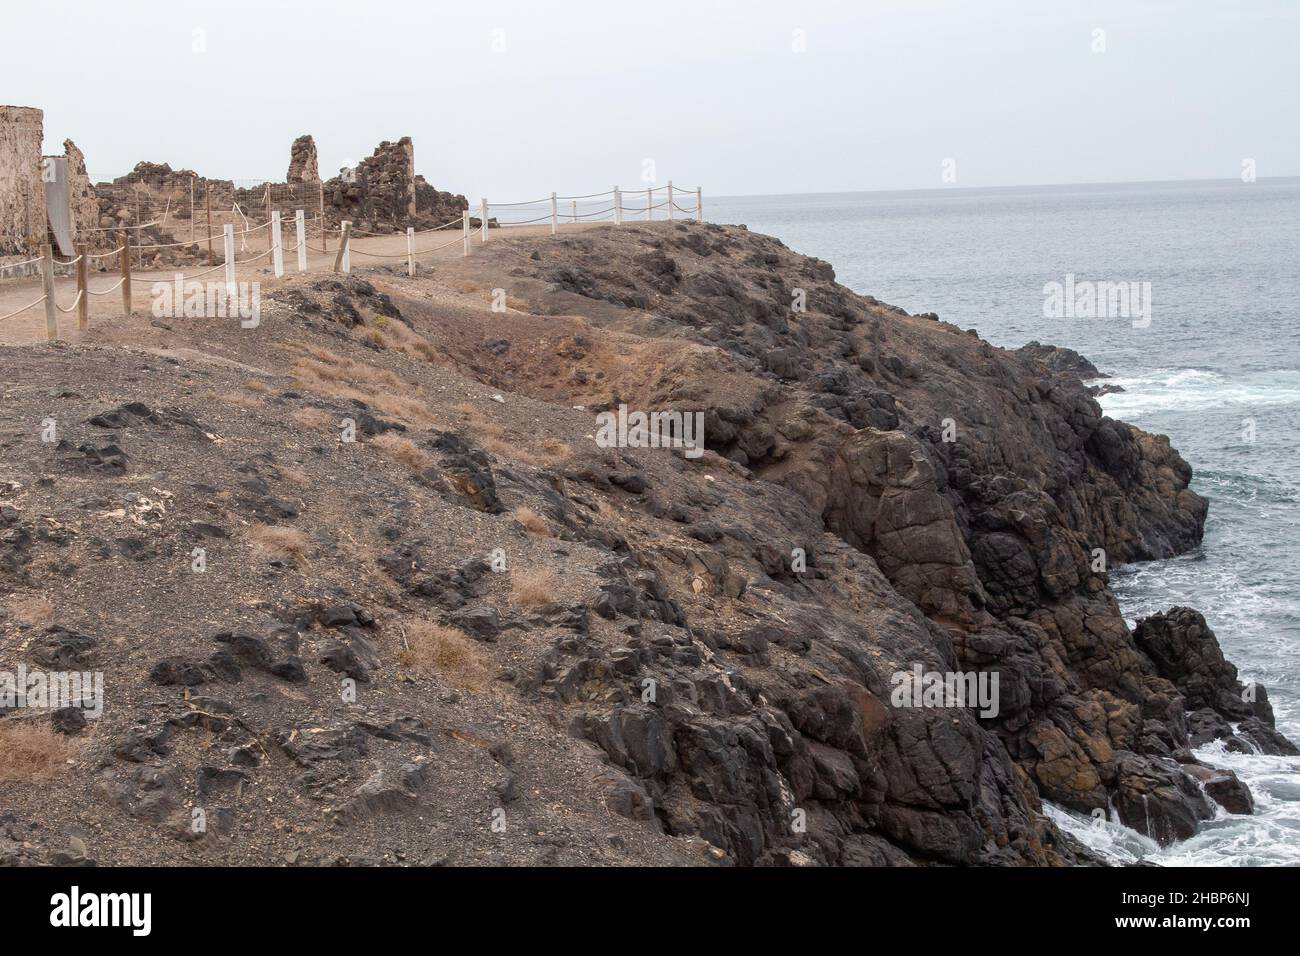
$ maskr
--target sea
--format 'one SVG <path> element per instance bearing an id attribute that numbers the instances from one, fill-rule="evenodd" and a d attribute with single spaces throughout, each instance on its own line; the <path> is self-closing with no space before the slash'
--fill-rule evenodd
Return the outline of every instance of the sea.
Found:
<path id="1" fill-rule="evenodd" d="M 1202 611 L 1243 680 L 1266 684 L 1280 731 L 1300 740 L 1300 177 L 1251 181 L 1229 180 L 705 198 L 705 218 L 777 236 L 795 251 L 827 260 L 845 286 L 916 313 L 929 312 L 1007 348 L 1037 340 L 1073 348 L 1087 357 L 1121 389 L 1098 399 L 1107 414 L 1168 437 L 1194 469 L 1193 488 L 1211 502 L 1202 546 L 1178 558 L 1112 569 L 1111 584 L 1130 623 L 1158 610 L 1185 604 Z M 1257 810 L 1251 817 L 1221 812 L 1192 838 L 1164 849 L 1118 822 L 1099 822 L 1048 804 L 1048 815 L 1099 854 L 1114 862 L 1180 866 L 1300 865 L 1300 758 L 1229 754 L 1217 743 L 1197 751 L 1204 764 L 1233 769 L 1250 787 Z M 1074 308 L 1061 307 L 1067 288 Z"/>

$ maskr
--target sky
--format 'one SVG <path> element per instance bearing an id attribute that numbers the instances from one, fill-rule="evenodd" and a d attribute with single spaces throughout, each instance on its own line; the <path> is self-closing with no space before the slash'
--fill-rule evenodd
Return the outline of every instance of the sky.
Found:
<path id="1" fill-rule="evenodd" d="M 123 175 L 142 159 L 236 180 L 284 180 L 293 138 L 313 134 L 326 176 L 369 155 L 379 141 L 413 137 L 417 170 L 438 188 L 502 202 L 675 181 L 714 196 L 1239 177 L 1247 159 L 1260 177 L 1300 175 L 1300 129 L 1293 100 L 1300 91 L 1300 4 L 1292 0 L 844 0 L 696 0 L 689 2 L 443 0 L 226 0 L 219 2 L 4 0 L 0 16 L 0 102 L 44 108 L 47 154 L 70 137 L 84 150 L 93 181 Z"/>

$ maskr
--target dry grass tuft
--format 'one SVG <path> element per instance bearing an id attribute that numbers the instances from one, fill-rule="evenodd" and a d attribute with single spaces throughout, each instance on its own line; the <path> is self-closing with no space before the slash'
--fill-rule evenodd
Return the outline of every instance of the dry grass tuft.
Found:
<path id="1" fill-rule="evenodd" d="M 48 726 L 0 718 L 0 783 L 26 783 L 47 781 L 65 768 L 74 751 L 74 746 L 68 739 Z"/>
<path id="2" fill-rule="evenodd" d="M 370 439 L 370 443 L 386 455 L 414 473 L 421 473 L 433 465 L 433 458 L 409 439 L 397 435 L 391 432 L 385 432 Z"/>
<path id="3" fill-rule="evenodd" d="M 512 598 L 516 604 L 524 606 L 541 606 L 551 603 L 558 586 L 558 579 L 554 572 L 548 569 L 540 569 L 521 573 L 512 573 Z"/>
<path id="4" fill-rule="evenodd" d="M 266 383 L 259 379 L 251 379 L 244 384 L 248 390 L 262 394 L 266 394 L 272 391 L 271 387 Z"/>
<path id="5" fill-rule="evenodd" d="M 230 391 L 216 396 L 221 402 L 249 410 L 263 408 L 264 404 L 256 398 L 237 392 Z"/>
<path id="6" fill-rule="evenodd" d="M 253 525 L 246 534 L 252 542 L 256 553 L 265 560 L 292 561 L 296 563 L 305 563 L 308 546 L 308 540 L 305 534 L 297 528 L 281 526 L 263 525 Z"/>
<path id="7" fill-rule="evenodd" d="M 541 460 L 527 449 L 509 440 L 495 437 L 489 437 L 480 439 L 479 443 L 483 449 L 498 457 L 535 467 L 541 466 Z"/>
<path id="8" fill-rule="evenodd" d="M 327 349 L 296 342 L 296 349 L 307 354 L 293 361 L 291 379 L 296 388 L 347 400 L 358 400 L 376 409 L 380 414 L 411 423 L 433 426 L 439 424 L 424 402 L 406 396 L 415 391 L 415 386 L 387 370 L 342 356 Z"/>
<path id="9" fill-rule="evenodd" d="M 383 349 L 398 351 L 431 362 L 437 361 L 439 357 L 438 350 L 424 337 L 402 322 L 382 316 L 376 316 L 363 334 L 369 341 Z"/>
<path id="10" fill-rule="evenodd" d="M 291 412 L 289 417 L 297 423 L 310 429 L 317 430 L 340 429 L 339 419 L 321 409 L 310 407 L 302 407 Z"/>
<path id="11" fill-rule="evenodd" d="M 560 461 L 568 459 L 571 455 L 572 451 L 569 446 L 555 438 L 548 438 L 543 441 L 541 446 L 546 457 L 554 461 Z"/>
<path id="12" fill-rule="evenodd" d="M 484 413 L 476 406 L 468 402 L 464 402 L 456 405 L 456 410 L 460 411 L 466 421 L 466 432 L 481 442 L 490 439 L 501 440 L 505 439 L 505 432 L 502 426 L 486 417 Z"/>
<path id="13" fill-rule="evenodd" d="M 299 468 L 284 466 L 277 466 L 277 473 L 279 478 L 291 484 L 302 486 L 310 483 L 310 478 L 307 472 Z"/>
<path id="14" fill-rule="evenodd" d="M 471 293 L 481 291 L 482 287 L 479 283 L 469 280 L 458 280 L 448 283 L 452 289 L 464 293 Z"/>
<path id="15" fill-rule="evenodd" d="M 440 674 L 459 687 L 470 690 L 479 690 L 488 676 L 488 669 L 479 650 L 472 639 L 461 630 L 417 619 L 408 625 L 406 636 L 408 647 L 399 654 L 399 662 L 404 666 L 423 672 Z"/>
<path id="16" fill-rule="evenodd" d="M 530 533 L 543 536 L 552 536 L 550 524 L 529 507 L 518 507 L 514 514 L 515 519 Z"/>

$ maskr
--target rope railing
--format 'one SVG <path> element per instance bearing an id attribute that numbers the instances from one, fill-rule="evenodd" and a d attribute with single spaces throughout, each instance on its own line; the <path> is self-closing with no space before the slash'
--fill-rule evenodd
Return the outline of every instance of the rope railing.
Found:
<path id="1" fill-rule="evenodd" d="M 112 286 L 104 290 L 87 290 L 90 296 L 97 296 L 106 295 L 116 291 L 121 288 L 126 281 L 124 277 Z"/>
<path id="2" fill-rule="evenodd" d="M 174 273 L 170 276 L 172 281 L 179 279 L 183 281 L 188 281 L 208 275 L 219 270 L 225 269 L 225 264 L 223 263 L 202 272 L 187 275 L 180 273 Z M 135 284 L 152 285 L 165 280 L 156 276 L 138 278 L 130 275 L 130 281 Z M 251 260 L 236 260 L 237 263 L 255 261 Z M 118 283 L 119 287 L 127 279 L 123 279 Z"/>
<path id="3" fill-rule="evenodd" d="M 75 298 L 71 306 L 66 309 L 58 305 L 57 301 L 54 302 L 55 307 L 61 312 L 66 314 L 72 312 L 78 308 L 82 301 L 85 295 L 85 290 L 79 289 Z"/>
<path id="4" fill-rule="evenodd" d="M 30 309 L 46 301 L 47 296 L 43 295 L 33 302 L 14 311 L 0 317 L 0 321 L 4 321 Z"/>

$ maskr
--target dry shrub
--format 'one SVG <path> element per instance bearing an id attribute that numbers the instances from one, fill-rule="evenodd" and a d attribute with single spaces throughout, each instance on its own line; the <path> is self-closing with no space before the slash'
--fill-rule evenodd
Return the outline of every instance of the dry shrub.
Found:
<path id="1" fill-rule="evenodd" d="M 506 299 L 506 304 L 508 308 L 516 311 L 527 312 L 531 312 L 531 306 L 527 301 L 507 294 Z"/>
<path id="2" fill-rule="evenodd" d="M 384 316 L 376 316 L 364 336 L 381 348 L 398 351 L 431 362 L 438 358 L 438 351 L 428 340 L 401 321 L 391 320 Z"/>
<path id="3" fill-rule="evenodd" d="M 551 530 L 549 525 L 543 518 L 530 508 L 521 506 L 517 508 L 514 514 L 515 519 L 530 533 L 545 536 L 551 536 Z"/>
<path id="4" fill-rule="evenodd" d="M 571 450 L 569 446 L 555 438 L 548 438 L 542 442 L 542 448 L 545 455 L 549 458 L 556 461 L 568 459 L 571 454 Z"/>
<path id="5" fill-rule="evenodd" d="M 539 569 L 521 573 L 512 573 L 512 598 L 516 604 L 527 606 L 541 606 L 552 602 L 558 585 L 558 579 L 554 572 L 548 569 Z"/>
<path id="6" fill-rule="evenodd" d="M 302 486 L 310 483 L 310 478 L 306 471 L 298 468 L 283 466 L 277 466 L 277 473 L 279 478 L 291 484 Z"/>
<path id="7" fill-rule="evenodd" d="M 236 392 L 227 392 L 216 396 L 219 400 L 225 403 L 249 410 L 263 407 L 263 403 L 253 397 Z"/>
<path id="8" fill-rule="evenodd" d="M 0 783 L 26 783 L 47 781 L 65 768 L 74 751 L 73 743 L 46 725 L 0 718 Z"/>
<path id="9" fill-rule="evenodd" d="M 245 387 L 249 390 L 261 394 L 266 394 L 272 391 L 271 387 L 263 381 L 259 379 L 252 379 L 245 383 Z"/>
<path id="10" fill-rule="evenodd" d="M 409 439 L 397 435 L 391 432 L 385 432 L 370 439 L 370 443 L 377 447 L 383 453 L 414 473 L 420 473 L 432 466 L 433 460 L 429 455 Z"/>
<path id="11" fill-rule="evenodd" d="M 300 564 L 305 561 L 308 544 L 307 536 L 297 528 L 267 525 L 255 525 L 248 530 L 247 535 L 252 542 L 257 553 L 265 560 L 292 561 Z"/>
<path id="12" fill-rule="evenodd" d="M 471 293 L 480 291 L 483 287 L 479 283 L 469 280 L 456 280 L 449 284 L 452 289 L 464 293 Z"/>
<path id="13" fill-rule="evenodd" d="M 335 429 L 341 427 L 337 418 L 321 409 L 310 407 L 303 407 L 294 410 L 290 415 L 291 419 L 303 426 L 315 430 Z"/>
<path id="14" fill-rule="evenodd" d="M 416 619 L 408 625 L 406 636 L 408 646 L 399 654 L 399 662 L 404 666 L 423 672 L 440 674 L 456 685 L 466 689 L 479 690 L 488 675 L 488 669 L 472 638 L 458 629 Z"/>

